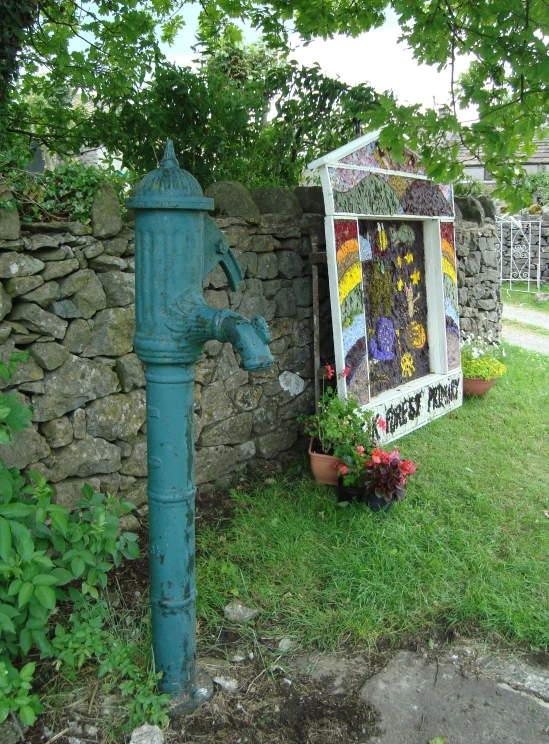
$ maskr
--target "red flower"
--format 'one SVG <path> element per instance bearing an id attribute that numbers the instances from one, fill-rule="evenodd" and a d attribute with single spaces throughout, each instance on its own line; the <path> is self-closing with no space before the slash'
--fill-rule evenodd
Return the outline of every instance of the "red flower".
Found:
<path id="1" fill-rule="evenodd" d="M 330 379 L 334 376 L 335 372 L 334 368 L 328 364 L 325 365 L 326 371 L 326 375 L 328 379 Z"/>
<path id="2" fill-rule="evenodd" d="M 346 378 L 348 375 L 350 371 L 350 367 L 346 366 L 342 372 L 340 373 L 340 377 L 342 378 Z"/>
<path id="3" fill-rule="evenodd" d="M 341 475 L 345 475 L 347 474 L 349 469 L 348 466 L 344 465 L 341 465 L 339 469 L 339 471 Z"/>
<path id="4" fill-rule="evenodd" d="M 356 451 L 360 454 L 364 454 L 365 450 L 366 449 L 362 446 L 357 446 Z"/>
<path id="5" fill-rule="evenodd" d="M 387 427 L 386 421 L 380 416 L 378 415 L 377 419 L 376 420 L 377 425 L 384 431 L 386 431 Z"/>

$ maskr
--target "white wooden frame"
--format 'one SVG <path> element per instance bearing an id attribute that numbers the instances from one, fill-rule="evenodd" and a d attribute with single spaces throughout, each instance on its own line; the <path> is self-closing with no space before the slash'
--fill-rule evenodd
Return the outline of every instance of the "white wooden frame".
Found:
<path id="1" fill-rule="evenodd" d="M 335 220 L 418 221 L 423 223 L 425 278 L 427 301 L 427 336 L 429 340 L 429 358 L 430 374 L 400 385 L 372 398 L 361 408 L 382 416 L 387 422 L 387 432 L 379 431 L 381 443 L 392 441 L 462 405 L 462 374 L 460 368 L 449 371 L 448 367 L 441 238 L 440 231 L 441 222 L 454 222 L 453 218 L 422 215 L 413 215 L 341 213 L 335 211 L 333 192 L 328 168 L 343 168 L 427 180 L 425 175 L 341 163 L 337 161 L 374 141 L 379 138 L 379 131 L 359 138 L 310 164 L 309 169 L 319 171 L 326 208 L 325 229 L 336 368 L 338 376 L 338 395 L 343 400 L 348 394 L 346 381 L 340 376 L 345 367 L 337 266 L 335 232 Z M 366 348 L 366 361 L 369 376 L 368 348 Z"/>

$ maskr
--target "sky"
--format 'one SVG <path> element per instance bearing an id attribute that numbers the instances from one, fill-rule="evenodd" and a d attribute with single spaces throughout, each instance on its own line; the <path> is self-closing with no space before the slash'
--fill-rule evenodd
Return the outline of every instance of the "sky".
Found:
<path id="1" fill-rule="evenodd" d="M 317 61 L 325 75 L 337 77 L 349 84 L 369 83 L 378 91 L 392 89 L 402 103 L 419 103 L 427 107 L 450 102 L 450 68 L 439 72 L 436 68 L 418 64 L 413 58 L 411 50 L 403 43 L 398 43 L 400 30 L 395 12 L 388 9 L 384 25 L 377 29 L 363 34 L 355 39 L 340 35 L 330 40 L 316 40 L 305 47 L 297 36 L 291 38 L 293 51 L 290 57 L 309 67 Z M 191 51 L 200 6 L 186 6 L 185 14 L 187 25 L 171 47 L 165 46 L 164 50 L 169 59 L 183 66 L 189 64 L 197 55 Z M 244 28 L 245 41 L 250 43 L 258 39 L 257 32 Z M 459 58 L 456 63 L 456 75 L 466 70 L 467 62 Z M 461 120 L 471 119 L 470 112 L 461 112 Z"/>

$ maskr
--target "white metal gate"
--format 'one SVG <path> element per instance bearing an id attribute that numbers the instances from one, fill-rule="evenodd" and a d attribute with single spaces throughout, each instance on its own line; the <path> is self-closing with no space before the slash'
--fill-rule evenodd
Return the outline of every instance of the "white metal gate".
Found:
<path id="1" fill-rule="evenodd" d="M 505 215 L 497 219 L 498 227 L 499 254 L 498 258 L 501 283 L 508 283 L 510 289 L 517 282 L 527 282 L 527 292 L 534 288 L 539 291 L 541 286 L 542 228 L 542 221 L 521 221 L 512 216 Z"/>

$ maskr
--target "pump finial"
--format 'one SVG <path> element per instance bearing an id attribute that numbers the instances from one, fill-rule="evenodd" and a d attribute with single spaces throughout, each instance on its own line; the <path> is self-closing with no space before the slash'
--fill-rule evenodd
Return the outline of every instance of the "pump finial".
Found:
<path id="1" fill-rule="evenodd" d="M 160 168 L 179 168 L 179 164 L 177 158 L 176 158 L 172 140 L 168 139 L 163 157 L 160 164 Z"/>

